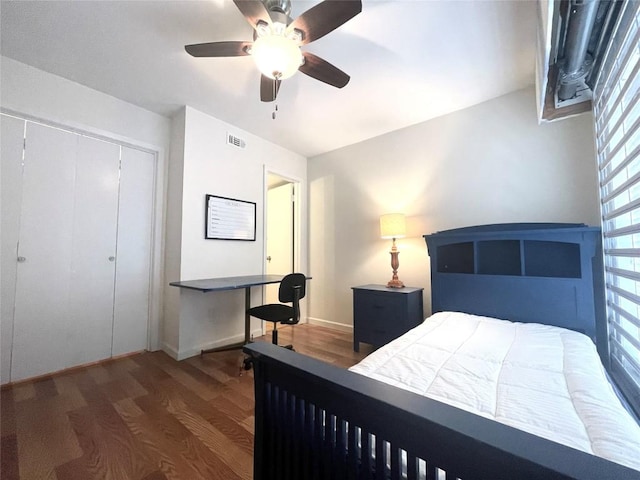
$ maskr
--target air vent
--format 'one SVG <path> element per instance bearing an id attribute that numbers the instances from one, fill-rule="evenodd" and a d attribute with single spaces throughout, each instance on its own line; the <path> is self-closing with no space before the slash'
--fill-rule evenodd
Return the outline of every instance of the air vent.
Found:
<path id="1" fill-rule="evenodd" d="M 227 134 L 227 144 L 240 148 L 244 149 L 246 145 L 246 142 L 242 139 L 232 134 L 228 133 Z"/>

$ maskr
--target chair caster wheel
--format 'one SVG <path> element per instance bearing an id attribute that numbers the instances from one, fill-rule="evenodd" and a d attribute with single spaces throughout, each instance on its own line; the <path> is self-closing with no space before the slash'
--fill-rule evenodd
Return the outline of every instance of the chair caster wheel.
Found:
<path id="1" fill-rule="evenodd" d="M 248 357 L 243 360 L 243 369 L 246 371 L 251 370 L 253 364 L 252 359 L 253 358 Z"/>

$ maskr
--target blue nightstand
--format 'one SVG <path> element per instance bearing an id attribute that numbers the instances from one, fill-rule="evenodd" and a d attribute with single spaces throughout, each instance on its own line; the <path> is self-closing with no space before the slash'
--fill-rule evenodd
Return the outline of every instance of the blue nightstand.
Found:
<path id="1" fill-rule="evenodd" d="M 354 351 L 359 352 L 359 341 L 371 344 L 375 347 L 379 347 L 398 337 L 423 322 L 423 288 L 407 287 L 397 289 L 373 284 L 353 287 L 354 337 Z"/>

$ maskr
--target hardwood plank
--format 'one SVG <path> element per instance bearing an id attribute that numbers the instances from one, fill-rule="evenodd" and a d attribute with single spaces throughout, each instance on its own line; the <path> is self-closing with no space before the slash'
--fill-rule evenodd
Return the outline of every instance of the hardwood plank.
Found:
<path id="1" fill-rule="evenodd" d="M 210 448 L 193 435 L 187 438 L 186 441 L 190 455 L 188 458 L 192 463 L 193 467 L 197 469 L 206 479 L 217 480 L 241 480 L 241 477 L 239 476 L 220 459 L 218 453 Z"/>
<path id="2" fill-rule="evenodd" d="M 110 374 L 103 364 L 95 364 L 86 368 L 86 373 L 94 380 L 96 384 L 107 383 L 111 378 Z"/>
<path id="3" fill-rule="evenodd" d="M 253 414 L 253 403 L 250 408 L 243 408 L 228 397 L 222 396 L 209 402 L 210 407 L 221 414 L 226 416 L 234 421 L 239 423 Z"/>
<path id="4" fill-rule="evenodd" d="M 17 402 L 24 400 L 30 399 L 35 397 L 35 393 L 34 382 L 23 382 L 13 387 L 14 400 Z"/>
<path id="5" fill-rule="evenodd" d="M 4 480 L 16 480 L 20 478 L 18 468 L 18 464 L 15 460 L 18 456 L 17 437 L 15 433 L 6 435 L 2 435 L 2 439 L 0 447 L 0 477 Z"/>
<path id="6" fill-rule="evenodd" d="M 143 417 L 135 420 L 129 417 L 125 419 L 128 423 L 136 421 L 143 425 L 136 430 L 136 434 L 142 436 L 145 441 L 156 447 L 155 454 L 159 457 L 163 472 L 170 478 L 198 478 L 209 479 L 213 478 L 228 479 L 238 478 L 236 474 L 224 463 L 218 458 L 217 454 L 209 449 L 199 440 L 173 415 L 168 412 L 163 404 L 159 403 L 154 396 L 137 398 L 136 402 L 145 413 Z M 188 469 L 184 462 L 198 474 L 177 473 Z M 169 465 L 172 469 L 166 469 Z"/>
<path id="7" fill-rule="evenodd" d="M 168 480 L 168 478 L 160 471 L 156 471 L 149 475 L 144 478 L 143 480 Z"/>
<path id="8" fill-rule="evenodd" d="M 94 376 L 87 370 L 74 372 L 73 377 L 78 389 L 88 405 L 96 405 L 110 402 L 105 392 L 96 382 Z"/>
<path id="9" fill-rule="evenodd" d="M 232 442 L 250 455 L 253 455 L 253 434 L 249 432 L 241 426 L 243 421 L 250 416 L 243 412 L 242 419 L 236 419 L 226 414 L 223 410 L 219 409 L 212 405 L 211 411 L 207 417 L 208 422 Z"/>
<path id="10" fill-rule="evenodd" d="M 128 474 L 128 478 L 142 478 L 155 470 L 154 465 L 147 454 L 146 449 L 140 447 L 129 429 L 111 403 L 95 406 L 88 407 L 93 410 L 92 415 L 98 426 L 105 433 L 105 441 L 109 455 L 118 458 L 117 462 L 126 465 Z"/>
<path id="11" fill-rule="evenodd" d="M 200 378 L 202 377 L 197 378 L 192 373 L 188 373 L 182 364 L 180 368 L 168 366 L 164 366 L 164 370 L 178 382 L 189 390 L 193 392 L 205 401 L 213 399 L 220 394 L 219 385 L 220 387 L 220 382 L 212 381 L 212 379 L 203 373 L 201 375 L 207 379 Z"/>
<path id="12" fill-rule="evenodd" d="M 0 435 L 3 436 L 15 435 L 16 431 L 15 418 L 14 397 L 14 393 L 12 389 L 8 388 L 9 389 L 3 389 L 0 393 Z"/>
<path id="13" fill-rule="evenodd" d="M 112 404 L 127 398 L 134 398 L 148 394 L 147 391 L 133 378 L 128 374 L 126 375 L 115 379 L 105 383 L 101 386 L 106 395 L 106 397 Z"/>
<path id="14" fill-rule="evenodd" d="M 62 375 L 59 377 L 53 378 L 60 396 L 66 399 L 67 411 L 68 411 L 83 407 L 87 405 L 86 401 L 75 382 L 73 378 L 67 375 Z"/>
<path id="15" fill-rule="evenodd" d="M 191 411 L 184 410 L 172 412 L 175 417 L 193 433 L 195 437 L 208 447 L 211 451 L 215 452 L 220 459 L 237 474 L 239 478 L 250 480 L 253 478 L 252 461 L 252 455 L 248 454 L 236 445 L 230 442 L 224 434 L 214 427 L 203 418 Z"/>
<path id="16" fill-rule="evenodd" d="M 56 466 L 81 456 L 82 452 L 67 416 L 68 402 L 66 397 L 57 396 L 48 398 L 34 398 L 16 403 L 15 407 L 16 419 L 16 431 L 18 442 L 19 469 L 21 478 L 52 478 Z"/>
<path id="17" fill-rule="evenodd" d="M 188 452 L 188 445 L 185 440 L 189 434 L 181 435 L 175 435 L 174 431 L 184 428 L 175 418 L 172 422 L 180 426 L 173 425 L 169 415 L 157 416 L 149 416 L 145 414 L 139 416 L 124 416 L 123 420 L 134 434 L 140 443 L 144 445 L 162 474 L 168 479 L 176 479 L 187 478 L 196 480 L 208 478 L 199 473 L 197 468 L 193 467 L 194 463 L 199 465 L 206 464 L 207 460 Z M 197 458 L 197 462 L 190 462 L 187 457 Z"/>
<path id="18" fill-rule="evenodd" d="M 58 394 L 57 388 L 55 383 L 51 377 L 46 377 L 38 380 L 34 383 L 35 395 L 36 398 L 45 398 L 52 397 Z"/>
<path id="19" fill-rule="evenodd" d="M 145 414 L 138 406 L 133 398 L 127 398 L 114 403 L 114 407 L 118 413 L 122 418 L 128 418 L 135 417 Z"/>
<path id="20" fill-rule="evenodd" d="M 165 438 L 178 442 L 184 441 L 190 434 L 189 430 L 172 415 L 168 411 L 165 406 L 159 403 L 151 396 L 141 397 L 136 400 L 137 404 L 144 413 L 144 416 L 151 419 L 155 429 Z"/>
<path id="21" fill-rule="evenodd" d="M 142 478 L 155 470 L 155 465 L 151 462 L 147 451 L 133 439 L 132 435 L 115 410 L 111 406 L 112 413 L 108 411 L 108 405 L 100 404 L 79 409 L 69 413 L 69 417 L 80 444 L 84 453 L 80 459 L 67 465 L 62 465 L 60 471 L 84 472 L 86 478 L 121 478 L 126 479 L 133 478 L 137 479 Z"/>

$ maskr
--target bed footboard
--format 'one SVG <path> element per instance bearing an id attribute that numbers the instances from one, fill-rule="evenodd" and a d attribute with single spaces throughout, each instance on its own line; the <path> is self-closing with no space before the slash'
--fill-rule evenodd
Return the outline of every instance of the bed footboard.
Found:
<path id="1" fill-rule="evenodd" d="M 252 357 L 255 382 L 255 415 L 254 480 L 369 479 L 493 479 L 594 479 L 640 479 L 640 472 L 472 414 L 453 407 L 385 384 L 267 343 L 248 344 L 243 351 Z"/>

